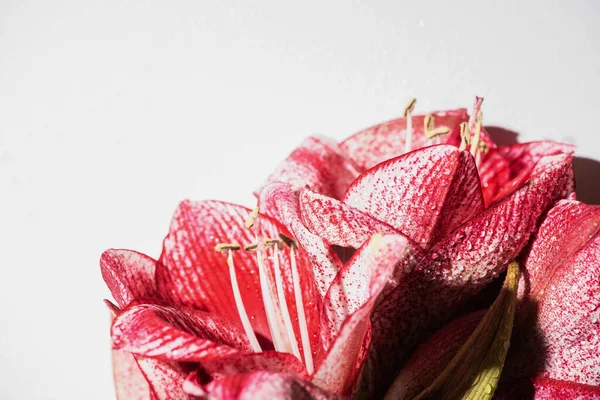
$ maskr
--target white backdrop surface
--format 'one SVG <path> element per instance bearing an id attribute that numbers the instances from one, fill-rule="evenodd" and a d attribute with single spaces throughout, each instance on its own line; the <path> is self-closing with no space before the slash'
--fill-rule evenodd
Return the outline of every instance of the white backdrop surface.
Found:
<path id="1" fill-rule="evenodd" d="M 360 129 L 397 116 L 409 97 L 418 97 L 417 112 L 471 105 L 475 94 L 484 96 L 485 123 L 520 133 L 520 141 L 549 138 L 577 144 L 582 180 L 580 188 L 589 202 L 600 202 L 595 187 L 600 171 L 600 143 L 596 120 L 600 106 L 600 24 L 600 1 L 386 1 L 372 2 L 344 1 L 105 1 L 52 1 L 0 0 L 0 331 L 0 399 L 114 399 L 109 350 L 109 316 L 102 299 L 110 296 L 101 278 L 98 263 L 101 252 L 110 247 L 133 248 L 157 258 L 173 210 L 181 199 L 222 199 L 254 206 L 251 192 L 306 134 L 321 133 L 340 139 Z"/>

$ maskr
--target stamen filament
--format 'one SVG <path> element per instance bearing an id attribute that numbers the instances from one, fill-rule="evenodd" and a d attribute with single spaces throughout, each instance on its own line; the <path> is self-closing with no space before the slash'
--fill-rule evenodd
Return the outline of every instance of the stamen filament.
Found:
<path id="1" fill-rule="evenodd" d="M 229 269 L 231 284 L 237 309 L 239 315 L 244 329 L 252 348 L 256 352 L 262 352 L 262 349 L 253 330 L 244 306 L 238 284 L 233 259 L 233 253 L 231 249 L 228 250 L 227 262 Z"/>
<path id="2" fill-rule="evenodd" d="M 300 354 L 297 340 L 293 329 L 283 285 L 282 274 L 279 261 L 279 250 L 276 245 L 273 249 L 274 268 L 277 290 L 281 311 L 293 354 L 302 362 L 302 359 Z"/>
<path id="3" fill-rule="evenodd" d="M 282 352 L 286 352 L 287 348 L 282 338 L 279 321 L 275 312 L 274 303 L 269 286 L 269 282 L 267 280 L 267 273 L 262 256 L 264 252 L 264 244 L 263 246 L 256 236 L 256 242 L 259 243 L 257 252 L 257 259 L 262 298 L 266 314 L 271 337 L 276 351 Z"/>
<path id="4" fill-rule="evenodd" d="M 303 349 L 304 361 L 308 374 L 312 374 L 314 371 L 314 366 L 311 347 L 306 319 L 301 290 L 298 269 L 297 269 L 294 246 L 290 246 L 290 254 L 292 278 L 293 282 L 296 306 Z"/>
<path id="5" fill-rule="evenodd" d="M 405 153 L 410 152 L 412 145 L 412 135 L 413 131 L 412 122 L 412 112 L 414 108 L 416 101 L 415 97 L 409 101 L 409 102 L 405 107 L 403 111 L 403 115 L 406 119 L 406 131 L 405 150 L 404 148 Z"/>

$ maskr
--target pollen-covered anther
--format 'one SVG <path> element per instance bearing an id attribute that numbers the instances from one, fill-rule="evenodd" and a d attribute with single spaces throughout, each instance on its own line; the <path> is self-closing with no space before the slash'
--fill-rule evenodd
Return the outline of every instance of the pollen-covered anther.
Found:
<path id="1" fill-rule="evenodd" d="M 258 246 L 258 244 L 256 243 L 249 243 L 244 246 L 244 251 L 250 252 L 254 252 L 257 250 Z"/>
<path id="2" fill-rule="evenodd" d="M 241 249 L 241 245 L 234 243 L 220 243 L 215 246 L 215 250 L 219 252 L 236 251 Z"/>
<path id="3" fill-rule="evenodd" d="M 484 154 L 488 153 L 489 149 L 488 145 L 485 142 L 481 141 L 478 144 L 478 148 L 480 153 Z"/>
<path id="4" fill-rule="evenodd" d="M 411 151 L 412 147 L 412 135 L 413 131 L 412 122 L 412 114 L 414 107 L 416 103 L 416 99 L 412 98 L 404 108 L 403 111 L 403 117 L 406 118 L 406 129 L 405 144 L 404 153 Z"/>
<path id="5" fill-rule="evenodd" d="M 460 128 L 461 144 L 459 148 L 461 151 L 467 149 L 465 148 L 471 144 L 471 139 L 470 132 L 468 128 L 468 123 L 464 122 L 460 124 Z"/>
<path id="6" fill-rule="evenodd" d="M 402 116 L 406 118 L 407 117 L 411 114 L 414 109 L 416 102 L 416 98 L 412 98 L 407 104 L 404 108 L 403 111 Z"/>
<path id="7" fill-rule="evenodd" d="M 292 249 L 296 249 L 299 247 L 298 246 L 295 240 L 286 236 L 285 234 L 279 233 L 279 239 L 288 247 Z"/>
<path id="8" fill-rule="evenodd" d="M 252 228 L 255 219 L 258 215 L 260 211 L 259 212 L 259 208 L 257 205 L 248 216 L 245 223 L 246 228 Z"/>
<path id="9" fill-rule="evenodd" d="M 276 247 L 281 250 L 282 249 L 283 249 L 284 244 L 282 240 L 278 238 L 274 239 L 270 238 L 264 238 L 263 241 L 265 247 Z"/>

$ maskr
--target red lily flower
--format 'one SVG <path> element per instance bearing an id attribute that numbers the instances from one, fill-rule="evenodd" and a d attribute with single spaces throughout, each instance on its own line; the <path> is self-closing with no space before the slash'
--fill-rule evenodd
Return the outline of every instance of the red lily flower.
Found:
<path id="1" fill-rule="evenodd" d="M 524 259 L 518 294 L 518 303 L 510 348 L 502 372 L 503 393 L 498 396 L 503 399 L 600 399 L 600 267 L 600 206 L 591 206 L 572 200 L 561 200 L 547 213 Z M 450 362 L 480 323 L 485 311 L 478 311 L 455 320 L 440 330 L 415 352 L 397 379 L 390 393 L 397 399 L 412 399 L 430 384 Z"/>
<path id="2" fill-rule="evenodd" d="M 555 200 L 568 196 L 573 188 L 571 157 L 565 154 L 541 158 L 522 185 L 492 207 L 484 209 L 480 185 L 474 158 L 468 153 L 446 144 L 417 150 L 379 164 L 358 177 L 349 187 L 341 201 L 304 188 L 296 197 L 292 186 L 272 183 L 261 192 L 261 205 L 283 222 L 302 244 L 302 238 L 319 235 L 327 242 L 318 248 L 305 247 L 316 264 L 328 265 L 333 257 L 332 246 L 359 247 L 364 240 L 376 232 L 387 232 L 405 236 L 409 245 L 403 259 L 398 259 L 391 283 L 385 290 L 372 316 L 374 329 L 369 368 L 373 378 L 378 378 L 370 384 L 380 394 L 392 380 L 418 340 L 458 311 L 467 299 L 482 289 L 503 271 L 509 261 L 520 253 L 535 230 L 539 218 Z"/>
<path id="3" fill-rule="evenodd" d="M 352 394 L 367 355 L 371 337 L 370 315 L 379 294 L 386 284 L 397 260 L 402 258 L 408 244 L 402 235 L 386 234 L 375 235 L 359 249 L 351 260 L 331 279 L 326 279 L 326 291 L 319 291 L 318 282 L 324 282 L 318 265 L 313 266 L 304 248 L 296 244 L 288 230 L 278 222 L 266 216 L 254 213 L 254 227 L 246 228 L 244 221 L 250 210 L 240 206 L 214 201 L 183 202 L 176 211 L 161 257 L 156 261 L 144 255 L 126 250 L 109 250 L 100 258 L 103 276 L 118 305 L 110 305 L 114 318 L 111 330 L 114 351 L 115 379 L 119 398 L 132 398 L 132 393 L 159 399 L 185 398 L 214 393 L 233 393 L 235 385 L 242 381 L 262 394 L 260 382 L 279 382 L 282 391 L 299 389 L 341 395 Z"/>

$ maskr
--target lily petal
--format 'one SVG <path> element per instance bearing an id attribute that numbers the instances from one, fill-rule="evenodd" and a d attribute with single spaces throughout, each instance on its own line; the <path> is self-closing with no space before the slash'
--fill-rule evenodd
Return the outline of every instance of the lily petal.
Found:
<path id="1" fill-rule="evenodd" d="M 227 261 L 227 256 L 214 250 L 218 243 L 235 243 L 242 246 L 256 241 L 256 237 L 263 238 L 277 238 L 279 233 L 287 233 L 284 226 L 266 216 L 261 216 L 259 232 L 245 227 L 245 221 L 251 210 L 244 207 L 223 202 L 213 201 L 190 202 L 185 200 L 179 206 L 174 215 L 169 235 L 165 239 L 163 252 L 157 267 L 156 276 L 158 287 L 162 296 L 177 304 L 189 306 L 223 316 L 230 320 L 241 323 L 234 298 Z M 244 282 L 239 287 L 244 305 L 255 331 L 270 339 L 270 335 L 261 293 L 256 254 L 241 250 L 234 252 L 233 256 L 238 282 Z M 273 268 L 267 268 L 272 283 L 275 281 Z M 282 255 L 281 262 L 289 266 L 289 257 Z M 303 275 L 305 287 L 310 294 L 308 283 Z M 289 279 L 286 280 L 289 291 L 293 293 Z M 298 264 L 302 275 L 303 265 Z M 295 307 L 291 307 L 291 312 L 295 312 Z M 290 268 L 281 268 L 286 271 Z"/>
<path id="2" fill-rule="evenodd" d="M 472 156 L 466 152 L 461 152 L 455 147 L 447 145 L 440 145 L 420 149 L 382 163 L 364 173 L 352 183 L 344 197 L 344 202 L 350 206 L 369 214 L 375 218 L 388 224 L 407 235 L 424 249 L 429 248 L 432 242 L 483 210 L 483 203 L 477 170 Z"/>
<path id="3" fill-rule="evenodd" d="M 344 193 L 348 186 L 356 177 L 361 172 L 343 152 L 336 143 L 327 138 L 309 137 L 302 142 L 277 168 L 268 178 L 266 184 L 274 182 L 282 182 L 290 184 L 295 191 L 307 186 L 319 193 L 339 199 Z"/>
<path id="4" fill-rule="evenodd" d="M 411 400 L 434 382 L 438 375 L 444 370 L 473 332 L 488 310 L 481 310 L 476 312 L 457 318 L 438 331 L 414 352 L 389 391 L 399 400 Z"/>
<path id="5" fill-rule="evenodd" d="M 537 316 L 527 328 L 519 332 L 519 347 L 511 353 L 510 368 L 513 373 L 512 378 L 541 373 L 543 377 L 554 379 L 567 380 L 590 385 L 600 385 L 600 233 L 596 235 L 590 242 L 560 267 L 558 267 L 546 286 L 543 296 L 538 296 Z"/>
<path id="6" fill-rule="evenodd" d="M 527 379 L 522 381 L 509 390 L 497 396 L 496 400 L 571 400 L 575 399 L 584 400 L 596 400 L 600 399 L 600 386 L 585 385 L 572 382 L 541 378 L 531 380 Z"/>
<path id="7" fill-rule="evenodd" d="M 331 246 L 320 237 L 310 232 L 303 223 L 300 216 L 299 205 L 299 201 L 297 196 L 290 185 L 283 183 L 273 183 L 264 187 L 261 191 L 259 197 L 259 206 L 261 210 L 268 210 L 267 214 L 272 216 L 283 223 L 300 245 L 307 253 L 313 265 L 313 271 L 314 277 L 320 296 L 324 296 L 331 282 L 337 274 L 341 266 L 341 261 Z"/>
<path id="8" fill-rule="evenodd" d="M 575 200 L 561 200 L 549 211 L 541 225 L 533 241 L 525 263 L 524 280 L 524 288 L 520 288 L 520 298 L 527 294 L 526 303 L 534 305 L 545 290 L 556 269 L 560 267 L 568 259 L 578 251 L 594 236 L 600 231 L 600 205 L 588 205 Z M 522 305 L 518 315 L 522 318 L 527 312 L 521 308 L 527 305 Z"/>
<path id="9" fill-rule="evenodd" d="M 125 307 L 133 300 L 137 298 L 160 298 L 157 292 L 155 278 L 156 261 L 146 255 L 130 250 L 125 250 L 111 249 L 104 252 L 101 257 L 100 262 L 101 272 L 104 279 L 115 300 L 120 307 Z"/>
<path id="10" fill-rule="evenodd" d="M 228 375 L 246 373 L 257 371 L 263 371 L 287 373 L 292 373 L 296 376 L 303 379 L 309 379 L 304 365 L 292 354 L 272 351 L 266 351 L 260 353 L 242 354 L 238 354 L 222 358 L 202 361 L 201 365 L 204 373 L 215 379 L 220 379 Z"/>
<path id="11" fill-rule="evenodd" d="M 151 386 L 151 400 L 192 400 L 193 398 L 183 391 L 183 385 L 188 374 L 180 364 L 172 362 L 166 362 L 150 358 L 136 356 L 137 364 Z"/>
<path id="12" fill-rule="evenodd" d="M 165 361 L 200 361 L 229 356 L 241 352 L 251 352 L 251 347 L 242 329 L 222 317 L 191 309 L 177 308 L 147 303 L 149 304 L 132 304 L 115 318 L 111 330 L 114 349 L 127 351 L 137 355 L 154 358 Z"/>
<path id="13" fill-rule="evenodd" d="M 398 118 L 370 127 L 351 136 L 340 144 L 341 149 L 346 152 L 358 166 L 364 169 L 370 168 L 386 160 L 399 156 L 405 152 L 406 130 L 406 118 Z M 469 120 L 467 109 L 458 109 L 433 113 L 437 127 L 444 126 L 448 127 L 450 131 L 444 141 L 457 146 L 460 142 L 460 124 Z M 424 133 L 424 115 L 414 115 L 412 119 L 413 129 L 412 142 L 414 150 L 434 143 L 427 140 Z"/>
<path id="14" fill-rule="evenodd" d="M 537 142 L 522 143 L 506 146 L 501 146 L 495 149 L 491 149 L 487 156 L 483 159 L 479 169 L 483 190 L 486 205 L 491 205 L 514 190 L 529 178 L 534 167 L 542 157 L 547 156 L 561 154 L 573 154 L 574 150 L 573 145 L 550 141 L 535 141 Z"/>
<path id="15" fill-rule="evenodd" d="M 300 210 L 303 223 L 313 234 L 318 235 L 331 244 L 340 246 L 357 248 L 361 246 L 363 242 L 376 233 L 399 233 L 396 229 L 378 220 L 335 199 L 315 192 L 309 189 L 305 189 L 300 192 L 299 198 Z"/>
<path id="16" fill-rule="evenodd" d="M 303 399 L 310 400 L 329 400 L 342 399 L 339 397 L 328 393 L 308 382 L 299 379 L 293 375 L 287 374 L 280 374 L 261 371 L 247 374 L 243 374 L 229 375 L 225 378 L 213 381 L 204 386 L 204 390 L 207 392 L 210 399 L 234 400 L 249 400 L 266 399 L 289 400 Z"/>
<path id="17" fill-rule="evenodd" d="M 323 334 L 328 350 L 313 376 L 313 382 L 332 393 L 349 395 L 355 388 L 368 352 L 370 325 L 369 317 L 379 295 L 385 287 L 396 265 L 405 253 L 408 242 L 404 236 L 391 234 L 377 234 L 362 246 L 332 283 L 325 299 L 323 308 L 329 325 Z"/>
<path id="18" fill-rule="evenodd" d="M 531 181 L 480 215 L 457 228 L 434 246 L 406 278 L 378 304 L 373 316 L 373 347 L 370 362 L 372 368 L 380 373 L 384 382 L 395 377 L 406 356 L 417 340 L 443 324 L 464 302 L 483 288 L 502 272 L 509 261 L 517 257 L 535 230 L 539 218 L 555 200 L 566 197 L 572 191 L 572 176 L 571 155 L 547 156 L 539 162 Z"/>

